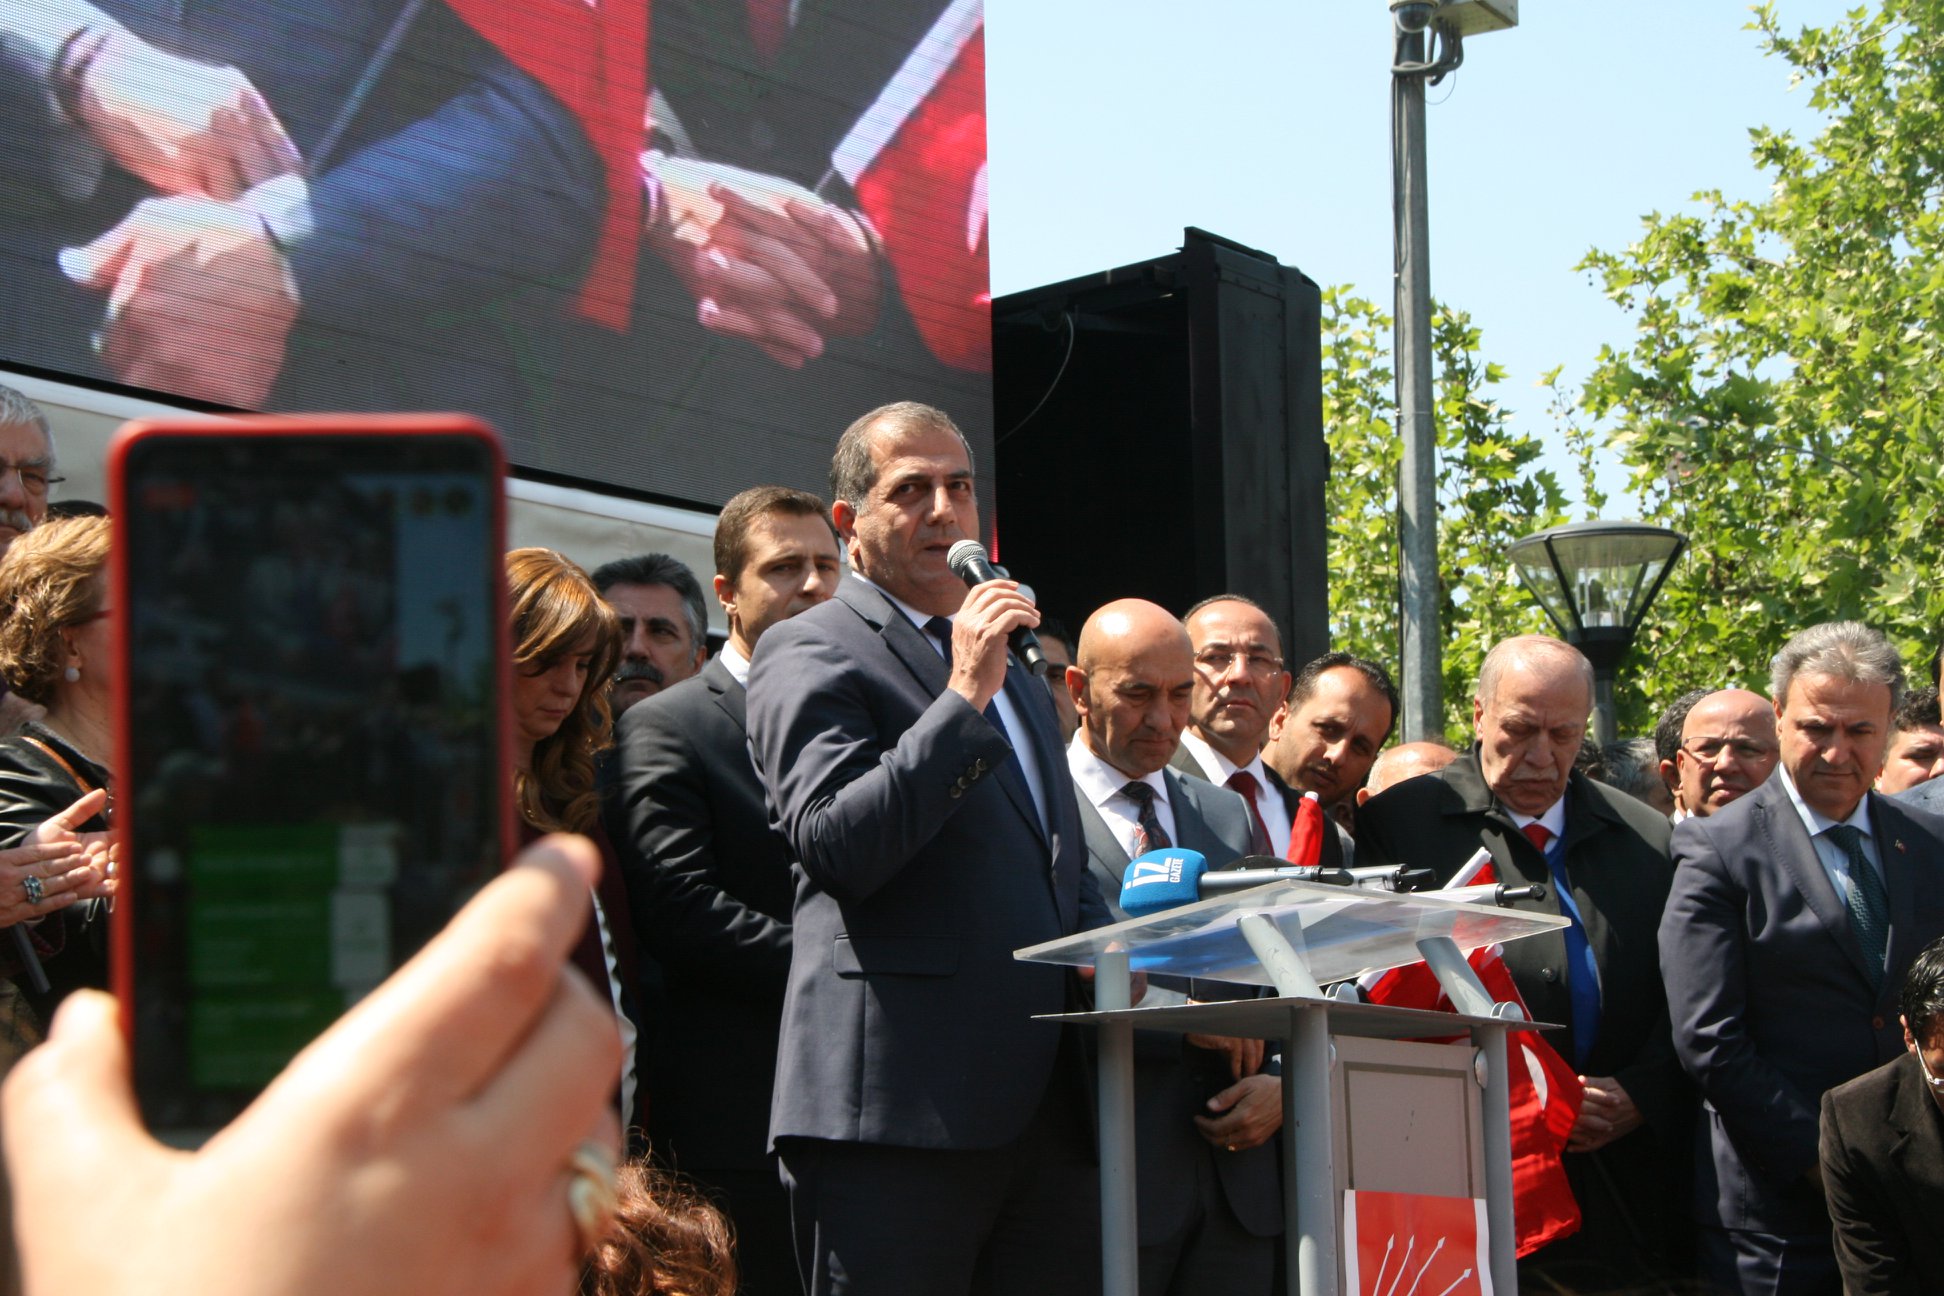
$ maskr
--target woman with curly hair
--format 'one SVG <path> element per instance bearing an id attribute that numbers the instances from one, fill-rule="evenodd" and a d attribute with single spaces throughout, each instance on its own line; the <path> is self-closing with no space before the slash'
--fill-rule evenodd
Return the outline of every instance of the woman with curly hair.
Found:
<path id="1" fill-rule="evenodd" d="M 105 897 L 113 891 L 106 841 L 109 772 L 114 760 L 110 611 L 104 604 L 110 526 L 106 519 L 90 517 L 50 521 L 13 540 L 0 564 L 0 672 L 20 695 L 46 709 L 42 718 L 0 740 L 0 849 L 0 896 L 0 927 L 15 928 L 0 938 L 0 965 L 39 1020 L 19 1021 L 11 996 L 3 1014 L 10 1044 L 32 1042 L 60 999 L 76 987 L 106 985 Z"/>
<path id="2" fill-rule="evenodd" d="M 615 1177 L 616 1207 L 606 1235 L 583 1260 L 579 1296 L 736 1296 L 737 1276 L 730 1222 L 690 1184 L 637 1158 L 621 1164 Z"/>
<path id="3" fill-rule="evenodd" d="M 582 567 L 544 547 L 509 551 L 506 558 L 511 626 L 514 793 L 521 822 L 521 846 L 554 831 L 570 831 L 590 837 L 603 854 L 603 868 L 592 915 L 573 959 L 597 990 L 607 989 L 615 1002 L 625 1050 L 618 1102 L 625 1127 L 638 1127 L 645 1097 L 636 1092 L 634 1058 L 638 986 L 633 929 L 622 876 L 601 822 L 595 756 L 611 742 L 612 721 L 605 688 L 619 660 L 621 637 L 618 615 L 600 596 Z"/>

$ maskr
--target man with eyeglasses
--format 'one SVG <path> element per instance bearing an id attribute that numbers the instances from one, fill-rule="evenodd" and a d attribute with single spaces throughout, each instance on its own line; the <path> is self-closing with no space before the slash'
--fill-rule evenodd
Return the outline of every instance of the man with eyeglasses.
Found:
<path id="1" fill-rule="evenodd" d="M 1779 752 L 1773 707 L 1764 696 L 1746 689 L 1725 689 L 1707 694 L 1692 704 L 1681 727 L 1680 740 L 1673 757 L 1676 810 L 1674 821 L 1711 815 L 1766 781 L 1777 763 Z"/>
<path id="2" fill-rule="evenodd" d="M 4 553 L 13 539 L 45 520 L 54 456 L 48 420 L 36 403 L 15 389 L 0 384 L 0 554 Z"/>
<path id="3" fill-rule="evenodd" d="M 1188 721 L 1170 766 L 1238 793 L 1251 808 L 1251 853 L 1283 856 L 1288 846 L 1294 806 L 1285 796 L 1287 790 L 1265 767 L 1261 755 L 1272 716 L 1284 697 L 1290 682 L 1281 657 L 1280 633 L 1266 611 L 1243 595 L 1225 593 L 1195 604 L 1183 618 L 1193 654 L 1193 687 Z"/>
<path id="4" fill-rule="evenodd" d="M 1819 1159 L 1834 1228 L 1836 1255 L 1846 1292 L 1852 1295 L 1931 1292 L 1944 1272 L 1944 1100 L 1944 939 L 1925 947 L 1904 979 L 1899 1005 L 1905 1052 L 1876 1070 L 1827 1092 L 1821 1102 Z"/>
<path id="5" fill-rule="evenodd" d="M 1922 948 L 1944 932 L 1944 821 L 1874 792 L 1905 677 L 1900 654 L 1883 634 L 1857 622 L 1812 626 L 1788 640 L 1770 666 L 1780 756 L 1773 776 L 1717 813 L 1684 821 L 1673 833 L 1674 879 L 1658 934 L 1675 1049 L 1705 1103 L 1695 1134 L 1697 1253 L 1702 1278 L 1729 1291 L 1837 1293 L 1841 1285 L 1818 1158 L 1818 1113 L 1823 1094 L 1902 1053 L 1896 999 L 1906 970 Z"/>

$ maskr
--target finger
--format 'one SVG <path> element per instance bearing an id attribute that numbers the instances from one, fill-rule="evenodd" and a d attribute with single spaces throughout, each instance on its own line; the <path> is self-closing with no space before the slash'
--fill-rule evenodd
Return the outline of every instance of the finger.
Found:
<path id="1" fill-rule="evenodd" d="M 828 322 L 834 311 L 823 311 L 817 300 L 805 302 L 770 262 L 726 254 L 722 248 L 711 246 L 696 261 L 698 295 L 713 301 L 721 308 L 735 311 L 753 322 L 771 340 L 792 343 L 799 349 L 821 354 L 822 345 L 821 325 Z M 823 289 L 833 307 L 836 298 Z M 823 281 L 814 280 L 820 289 Z"/>
<path id="2" fill-rule="evenodd" d="M 73 831 L 80 825 L 100 814 L 107 805 L 108 795 L 105 789 L 97 788 L 90 791 L 45 821 L 44 826 L 51 825 L 62 831 Z"/>
<path id="3" fill-rule="evenodd" d="M 117 279 L 136 242 L 131 216 L 86 245 L 61 249 L 56 260 L 64 275 L 76 284 L 97 290 L 106 288 Z"/>
<path id="4" fill-rule="evenodd" d="M 775 238 L 744 228 L 724 235 L 724 241 L 732 244 L 741 254 L 741 259 L 764 270 L 779 282 L 792 300 L 824 321 L 834 318 L 840 305 L 836 294 L 816 268 L 805 258 L 806 249 L 801 238 Z"/>
<path id="5" fill-rule="evenodd" d="M 496 1240 L 486 1249 L 487 1271 L 482 1277 L 490 1285 L 485 1290 L 512 1296 L 524 1296 L 537 1291 L 572 1291 L 586 1250 L 569 1199 L 577 1178 L 568 1161 L 583 1139 L 576 1139 L 573 1147 L 564 1149 L 546 1173 L 529 1177 L 533 1182 L 526 1193 L 513 1199 L 506 1217 L 515 1235 Z M 581 1134 L 618 1155 L 621 1130 L 618 1121 L 606 1113 L 591 1135 L 585 1127 Z"/>
<path id="6" fill-rule="evenodd" d="M 820 202 L 812 203 L 791 197 L 785 201 L 785 209 L 800 225 L 808 230 L 834 255 L 846 255 L 868 245 L 859 228 L 850 218 L 834 205 Z"/>
<path id="7" fill-rule="evenodd" d="M 799 370 L 809 360 L 821 354 L 821 342 L 812 331 L 805 330 L 812 345 L 804 345 L 801 335 L 793 333 L 790 339 L 774 338 L 766 327 L 746 312 L 727 307 L 713 299 L 705 299 L 698 304 L 698 322 L 713 332 L 751 342 L 785 367 Z"/>
<path id="8" fill-rule="evenodd" d="M 482 1146 L 491 1146 L 495 1157 L 514 1167 L 525 1165 L 541 1171 L 559 1162 L 585 1134 L 609 1102 L 621 1079 L 621 1046 L 612 1002 L 575 972 L 562 978 L 557 994 L 530 1035 L 469 1106 Z"/>
<path id="9" fill-rule="evenodd" d="M 48 842 L 27 843 L 0 851 L 0 869 L 25 869 L 53 860 L 59 860 L 82 853 L 83 847 L 72 839 Z"/>
<path id="10" fill-rule="evenodd" d="M 509 869 L 480 892 L 425 948 L 314 1043 L 265 1095 L 265 1102 L 292 1102 L 300 1112 L 320 1102 L 312 1088 L 330 1087 L 332 1110 L 345 1108 L 341 1094 L 347 1085 L 402 1119 L 476 1094 L 500 1069 L 556 995 L 564 962 L 591 910 L 590 893 L 601 864 L 593 846 L 583 838 L 555 834 L 526 849 Z M 332 1055 L 332 1063 L 306 1068 L 301 1064 L 312 1052 Z"/>

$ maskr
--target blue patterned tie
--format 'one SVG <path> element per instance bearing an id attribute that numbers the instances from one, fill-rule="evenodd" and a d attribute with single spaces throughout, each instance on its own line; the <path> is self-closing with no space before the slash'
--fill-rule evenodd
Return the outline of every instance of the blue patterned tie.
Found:
<path id="1" fill-rule="evenodd" d="M 1842 848 L 1849 862 L 1848 910 L 1853 928 L 1869 968 L 1873 988 L 1880 988 L 1883 977 L 1888 925 L 1888 900 L 1882 880 L 1863 852 L 1861 830 L 1850 824 L 1837 824 L 1823 833 Z"/>

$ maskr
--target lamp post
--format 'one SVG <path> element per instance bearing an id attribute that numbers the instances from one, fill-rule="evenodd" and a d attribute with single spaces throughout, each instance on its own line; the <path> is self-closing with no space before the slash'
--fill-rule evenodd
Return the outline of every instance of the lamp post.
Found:
<path id="1" fill-rule="evenodd" d="M 1594 738 L 1602 747 L 1617 738 L 1612 684 L 1646 612 L 1686 544 L 1686 536 L 1668 529 L 1637 522 L 1594 520 L 1544 530 L 1514 542 L 1507 551 L 1519 575 L 1566 640 L 1580 650 L 1595 668 Z"/>

